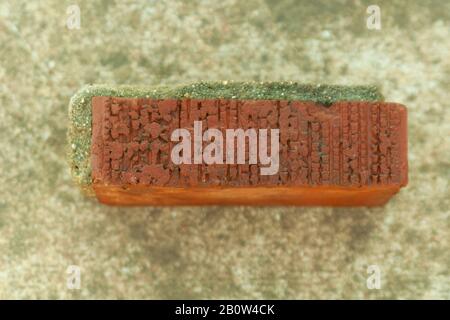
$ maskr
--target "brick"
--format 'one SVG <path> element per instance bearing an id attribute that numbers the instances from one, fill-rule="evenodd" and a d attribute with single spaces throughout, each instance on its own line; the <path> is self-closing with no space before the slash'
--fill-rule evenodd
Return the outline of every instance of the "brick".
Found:
<path id="1" fill-rule="evenodd" d="M 92 185 L 98 199 L 103 203 L 113 205 L 204 205 L 209 204 L 278 205 L 363 206 L 383 205 L 407 183 L 407 115 L 405 107 L 397 103 L 349 101 L 336 102 L 327 107 L 313 102 L 277 100 L 189 99 L 162 99 L 124 98 L 97 96 L 92 98 L 92 145 L 91 149 Z M 260 175 L 264 164 L 248 164 L 250 147 L 246 141 L 246 164 L 226 164 L 226 152 L 224 143 L 223 164 L 175 164 L 170 157 L 173 148 L 178 142 L 171 141 L 171 134 L 175 129 L 184 128 L 193 134 L 195 121 L 201 121 L 203 131 L 207 129 L 219 129 L 225 138 L 227 129 L 279 129 L 279 167 L 275 175 Z M 202 142 L 204 149 L 208 142 Z"/>

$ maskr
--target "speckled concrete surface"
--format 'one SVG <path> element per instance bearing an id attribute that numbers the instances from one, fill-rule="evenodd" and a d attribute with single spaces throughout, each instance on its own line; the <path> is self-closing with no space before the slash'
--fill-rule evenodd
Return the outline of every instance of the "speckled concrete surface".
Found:
<path id="1" fill-rule="evenodd" d="M 450 298 L 450 194 L 449 190 L 450 156 L 449 56 L 450 48 L 449 1 L 373 1 L 381 7 L 382 30 L 376 31 L 366 29 L 367 1 L 296 1 L 292 0 L 152 1 L 4 1 L 0 2 L 0 259 L 0 298 Z M 87 82 L 152 85 L 223 79 L 240 80 L 286 80 L 341 84 L 379 83 L 387 100 L 406 104 L 409 108 L 410 184 L 384 208 L 371 209 L 210 207 L 200 208 L 109 208 L 85 198 L 71 182 L 65 155 L 68 103 L 71 95 Z M 67 6 L 75 3 L 81 8 L 81 29 L 69 30 L 65 27 Z M 70 264 L 81 267 L 81 290 L 66 289 L 66 269 Z M 367 265 L 378 265 L 381 270 L 381 290 L 370 290 L 366 287 Z"/>

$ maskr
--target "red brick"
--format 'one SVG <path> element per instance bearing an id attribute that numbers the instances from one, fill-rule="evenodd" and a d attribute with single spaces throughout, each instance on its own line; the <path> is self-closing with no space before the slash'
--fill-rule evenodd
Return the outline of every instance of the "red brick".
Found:
<path id="1" fill-rule="evenodd" d="M 162 100 L 104 97 L 93 97 L 92 171 L 93 187 L 99 200 L 103 203 L 121 205 L 184 205 L 223 204 L 274 205 L 318 205 L 361 206 L 382 205 L 403 186 L 407 185 L 407 117 L 406 108 L 400 104 L 379 102 L 339 102 L 327 107 L 312 102 L 273 100 L 223 100 L 219 99 L 199 100 L 188 99 L 176 100 Z M 193 130 L 194 121 L 203 121 L 203 129 L 216 128 L 222 131 L 235 128 L 280 129 L 280 162 L 278 174 L 271 176 L 264 176 L 259 173 L 260 164 L 189 164 L 175 165 L 170 158 L 170 153 L 176 142 L 171 142 L 170 138 L 172 131 L 178 128 Z"/>

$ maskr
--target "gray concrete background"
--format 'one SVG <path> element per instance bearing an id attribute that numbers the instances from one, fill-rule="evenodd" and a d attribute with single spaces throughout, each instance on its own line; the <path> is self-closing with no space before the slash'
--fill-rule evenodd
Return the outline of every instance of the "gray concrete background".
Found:
<path id="1" fill-rule="evenodd" d="M 449 1 L 295 1 L 291 0 L 153 1 L 3 1 L 0 7 L 0 298 L 419 298 L 450 298 L 449 212 L 450 132 L 449 84 L 450 62 Z M 68 100 L 73 93 L 86 83 L 106 83 L 150 85 L 226 79 L 267 81 L 288 80 L 316 83 L 351 84 L 379 83 L 387 100 L 406 104 L 409 109 L 410 184 L 384 208 L 369 209 L 212 207 L 192 208 L 109 208 L 85 198 L 72 183 L 65 157 Z M 382 29 L 374 32 L 366 28 L 366 7 L 377 3 L 381 9 Z M 73 291 L 66 289 L 66 268 L 73 264 L 81 267 L 81 290 Z M 81 10 L 81 29 L 66 29 L 66 8 L 77 3 Z M 381 290 L 368 290 L 366 286 L 368 265 L 378 265 L 381 270 Z"/>

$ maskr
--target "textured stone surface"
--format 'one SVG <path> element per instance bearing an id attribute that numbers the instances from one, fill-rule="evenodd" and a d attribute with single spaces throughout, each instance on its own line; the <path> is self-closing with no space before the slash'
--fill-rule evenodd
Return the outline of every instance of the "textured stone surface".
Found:
<path id="1" fill-rule="evenodd" d="M 157 187 L 179 188 L 194 187 L 215 187 L 230 188 L 255 187 L 244 191 L 235 190 L 234 203 L 246 203 L 244 198 L 251 197 L 255 205 L 262 204 L 267 194 L 260 191 L 259 187 L 273 187 L 272 196 L 281 196 L 285 191 L 277 187 L 313 187 L 322 186 L 330 188 L 395 187 L 405 186 L 407 179 L 407 153 L 406 110 L 403 106 L 391 103 L 363 102 L 338 102 L 328 107 L 310 102 L 280 100 L 172 99 L 165 100 L 105 97 L 93 97 L 92 102 L 93 114 L 92 161 L 94 188 L 99 196 L 98 185 L 129 186 L 129 191 L 134 193 L 133 201 L 138 193 L 131 187 L 137 185 L 149 187 L 148 191 L 139 188 L 150 204 L 159 204 L 151 197 L 155 192 L 150 188 Z M 174 144 L 170 137 L 174 129 L 183 128 L 194 134 L 194 121 L 202 121 L 202 133 L 208 129 L 219 129 L 225 137 L 227 129 L 279 129 L 280 163 L 276 174 L 265 176 L 260 173 L 261 163 L 249 164 L 249 144 L 247 139 L 244 147 L 246 164 L 191 164 L 175 165 L 170 157 Z M 372 195 L 365 190 L 364 195 L 359 195 L 359 190 L 353 190 L 355 197 L 366 199 L 368 204 L 376 203 L 372 198 L 380 197 L 379 188 L 375 188 Z M 280 203 L 299 204 L 299 194 L 291 193 L 292 200 Z M 177 190 L 171 190 L 165 204 L 176 198 L 172 204 L 179 204 L 179 199 L 171 196 Z M 340 204 L 354 205 L 364 203 L 344 198 Z M 193 204 L 193 196 L 187 192 L 183 204 Z M 330 195 L 323 191 L 322 204 L 330 204 Z M 222 153 L 223 163 L 226 159 L 226 141 Z M 216 203 L 224 205 L 224 200 L 217 195 Z M 237 155 L 237 143 L 234 143 L 234 155 Z M 132 204 L 131 200 L 124 198 L 123 203 Z M 115 197 L 115 203 L 120 203 L 120 197 Z M 100 197 L 102 201 L 108 202 L 107 197 Z M 387 201 L 383 196 L 378 203 Z M 257 193 L 262 196 L 258 203 Z"/>
<path id="2" fill-rule="evenodd" d="M 342 85 L 307 84 L 296 81 L 267 81 L 263 82 L 251 81 L 227 81 L 197 81 L 193 83 L 188 83 L 173 85 L 157 85 L 151 86 L 137 85 L 133 86 L 127 85 L 111 85 L 100 84 L 83 86 L 70 100 L 69 107 L 69 115 L 70 125 L 68 131 L 68 140 L 71 147 L 68 151 L 68 157 L 72 175 L 74 179 L 86 193 L 91 194 L 91 167 L 90 160 L 91 138 L 91 99 L 96 96 L 108 96 L 134 98 L 171 99 L 189 98 L 194 99 L 203 99 L 220 98 L 225 99 L 292 100 L 311 101 L 327 105 L 337 101 L 385 101 L 380 90 L 376 85 L 354 85 L 350 86 Z"/>
<path id="3" fill-rule="evenodd" d="M 450 298 L 449 264 L 450 152 L 448 139 L 450 131 L 450 94 L 448 88 L 450 37 L 448 1 L 375 1 L 381 7 L 382 31 L 369 31 L 365 27 L 366 8 L 374 1 L 301 1 L 295 0 L 201 1 L 75 1 L 81 9 L 81 27 L 78 31 L 65 28 L 66 10 L 74 1 L 48 0 L 43 1 L 3 0 L 0 4 L 0 251 L 0 298 L 403 298 Z M 386 100 L 400 102 L 408 106 L 410 180 L 407 187 L 382 208 L 360 209 L 264 207 L 154 208 L 118 208 L 104 206 L 83 196 L 72 182 L 66 158 L 67 105 L 71 96 L 85 84 L 103 82 L 115 84 L 174 84 L 200 80 L 300 81 L 304 83 L 381 84 Z M 74 292 L 66 288 L 66 268 L 74 263 L 82 268 L 81 289 Z M 382 272 L 380 291 L 366 288 L 367 266 L 377 264 Z"/>

